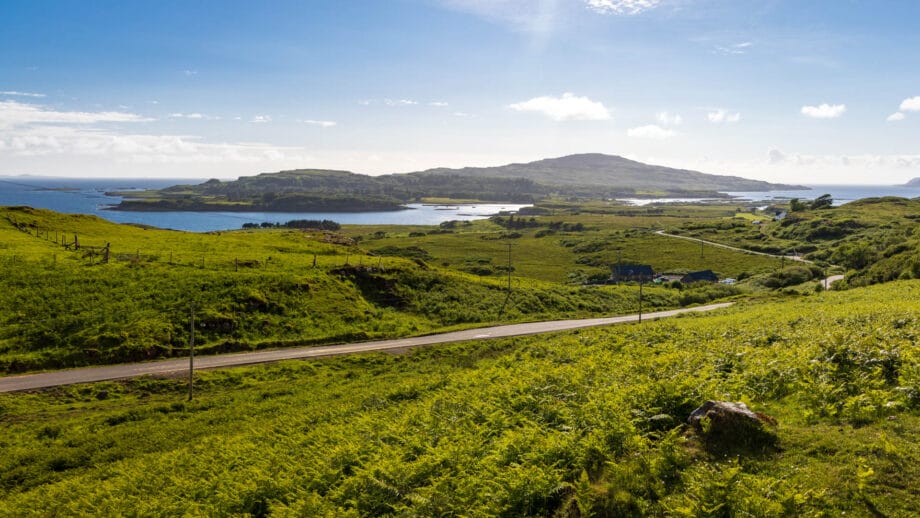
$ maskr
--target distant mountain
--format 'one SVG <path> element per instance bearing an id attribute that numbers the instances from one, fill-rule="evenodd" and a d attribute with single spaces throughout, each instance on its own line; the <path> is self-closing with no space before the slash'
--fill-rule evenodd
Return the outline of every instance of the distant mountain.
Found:
<path id="1" fill-rule="evenodd" d="M 808 189 L 804 186 L 776 184 L 733 176 L 712 175 L 694 171 L 646 164 L 613 155 L 592 153 L 571 155 L 558 158 L 551 158 L 523 164 L 516 163 L 497 167 L 466 168 L 458 169 L 438 168 L 410 174 L 483 177 L 524 178 L 541 184 L 559 186 L 596 186 L 623 191 L 699 192 L 706 191 L 759 191 Z"/>
<path id="2" fill-rule="evenodd" d="M 912 179 L 905 184 L 905 187 L 918 188 L 920 188 L 920 177 L 917 177 Z"/>
<path id="3" fill-rule="evenodd" d="M 806 187 L 776 184 L 730 176 L 722 176 L 645 164 L 620 157 L 600 154 L 582 154 L 497 167 L 450 169 L 442 168 L 410 173 L 373 176 L 333 170 L 295 170 L 249 176 L 226 182 L 214 179 L 197 185 L 179 185 L 160 190 L 141 193 L 118 193 L 126 198 L 114 209 L 141 211 L 246 211 L 291 212 L 303 211 L 354 212 L 368 210 L 398 210 L 403 204 L 426 198 L 446 198 L 487 201 L 529 203 L 554 195 L 586 199 L 641 196 L 694 196 L 718 197 L 720 191 L 757 191 L 807 189 Z"/>

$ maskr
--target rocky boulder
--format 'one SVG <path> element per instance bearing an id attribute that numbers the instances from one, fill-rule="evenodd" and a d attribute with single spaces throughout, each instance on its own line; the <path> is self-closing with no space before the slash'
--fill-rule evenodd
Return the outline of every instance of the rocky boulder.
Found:
<path id="1" fill-rule="evenodd" d="M 772 429 L 777 423 L 775 419 L 763 413 L 752 411 L 744 403 L 738 402 L 715 401 L 709 400 L 691 413 L 687 421 L 709 446 L 735 448 L 765 447 L 775 445 L 777 438 Z"/>

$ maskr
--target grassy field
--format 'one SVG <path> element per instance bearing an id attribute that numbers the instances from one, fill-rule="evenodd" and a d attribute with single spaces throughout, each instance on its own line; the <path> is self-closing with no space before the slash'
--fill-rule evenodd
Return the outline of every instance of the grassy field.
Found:
<path id="1" fill-rule="evenodd" d="M 146 379 L 59 388 L 42 392 L 0 395 L 0 515 L 130 515 L 377 516 L 387 515 L 546 516 L 626 515 L 683 516 L 909 516 L 915 513 L 920 471 L 920 359 L 915 342 L 920 330 L 920 281 L 901 281 L 880 286 L 739 305 L 714 315 L 694 315 L 664 321 L 523 338 L 448 345 L 397 355 L 377 354 L 210 372 L 198 376 L 196 400 L 187 403 L 182 379 Z M 741 401 L 779 421 L 754 443 L 717 442 L 683 424 L 690 411 L 707 399 Z"/>
<path id="2" fill-rule="evenodd" d="M 770 271 L 777 261 L 718 249 L 706 250 L 703 260 L 694 246 L 656 236 L 645 229 L 625 230 L 631 217 L 592 214 L 590 226 L 576 218 L 557 232 L 536 236 L 550 227 L 509 230 L 488 221 L 442 227 L 346 227 L 340 232 L 265 229 L 195 234 L 115 224 L 93 217 L 22 208 L 0 208 L 0 269 L 5 289 L 0 292 L 0 372 L 8 373 L 185 355 L 191 302 L 195 302 L 201 353 L 209 353 L 407 336 L 492 323 L 623 314 L 636 311 L 638 302 L 636 286 L 584 286 L 585 280 L 606 278 L 620 248 L 623 261 L 649 262 L 657 269 L 696 269 L 709 266 L 728 276 L 743 271 Z M 649 287 L 645 291 L 646 308 L 680 307 L 738 293 L 728 287 L 705 287 L 681 290 Z M 512 245 L 512 297 L 507 292 L 507 243 Z M 109 245 L 109 262 L 102 265 L 105 245 Z"/>
<path id="3" fill-rule="evenodd" d="M 848 269 L 845 285 L 858 286 L 899 279 L 920 278 L 920 233 L 918 223 L 920 216 L 920 200 L 888 197 L 859 200 L 836 207 L 790 212 L 783 220 L 776 221 L 764 214 L 759 225 L 754 225 L 747 213 L 744 218 L 714 219 L 682 222 L 669 231 L 747 249 L 774 253 L 797 253 L 821 264 L 839 265 Z"/>
<path id="4" fill-rule="evenodd" d="M 376 252 L 405 250 L 408 257 L 413 251 L 433 264 L 452 269 L 500 277 L 508 263 L 508 243 L 512 244 L 511 259 L 515 275 L 544 281 L 568 283 L 609 277 L 612 264 L 649 264 L 658 272 L 684 272 L 711 269 L 722 277 L 735 277 L 758 274 L 779 269 L 781 260 L 713 247 L 656 235 L 654 231 L 682 219 L 667 215 L 626 215 L 591 213 L 580 213 L 561 216 L 539 216 L 525 219 L 526 228 L 505 228 L 491 221 L 480 221 L 466 225 L 460 224 L 443 233 L 427 231 L 414 227 L 370 226 L 350 226 L 344 230 L 350 237 L 359 238 L 363 248 Z M 701 212 L 700 221 L 711 221 L 712 211 Z"/>

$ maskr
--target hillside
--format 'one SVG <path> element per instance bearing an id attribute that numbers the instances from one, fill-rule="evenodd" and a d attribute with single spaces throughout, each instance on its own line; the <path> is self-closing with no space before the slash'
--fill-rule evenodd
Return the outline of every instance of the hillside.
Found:
<path id="1" fill-rule="evenodd" d="M 545 159 L 528 163 L 491 167 L 453 169 L 439 168 L 413 174 L 450 175 L 481 178 L 486 177 L 498 177 L 525 178 L 541 184 L 557 186 L 600 186 L 606 189 L 629 189 L 639 191 L 677 192 L 712 191 L 757 191 L 807 189 L 806 187 L 771 183 L 732 176 L 723 176 L 646 164 L 617 156 L 593 153 L 570 155 L 565 157 Z"/>
<path id="2" fill-rule="evenodd" d="M 0 294 L 0 374 L 183 355 L 187 341 L 188 303 L 194 299 L 202 329 L 196 334 L 200 354 L 408 336 L 491 323 L 635 313 L 638 303 L 634 286 L 581 286 L 591 276 L 609 277 L 609 258 L 599 255 L 608 242 L 627 238 L 635 250 L 626 259 L 650 261 L 663 267 L 698 269 L 706 265 L 690 245 L 673 247 L 658 236 L 627 236 L 607 230 L 564 230 L 565 219 L 559 219 L 558 239 L 536 236 L 543 228 L 524 229 L 515 238 L 493 220 L 451 227 L 374 227 L 344 226 L 339 232 L 285 228 L 205 233 L 189 233 L 115 224 L 92 216 L 68 215 L 24 207 L 0 208 L 0 274 L 5 282 Z M 647 286 L 643 303 L 646 308 L 686 306 L 737 293 L 725 286 L 682 290 Z M 706 256 L 726 274 L 770 270 L 777 260 L 750 257 L 738 252 L 722 251 Z M 509 300 L 506 289 L 507 241 L 515 240 L 513 275 L 514 296 Z M 678 252 L 658 260 L 662 248 Z M 631 217 L 617 224 L 636 224 Z M 107 242 L 109 262 L 103 262 Z M 72 247 L 76 236 L 81 248 Z"/>
<path id="3" fill-rule="evenodd" d="M 862 199 L 836 207 L 808 208 L 791 212 L 783 219 L 773 222 L 768 216 L 758 225 L 753 225 L 750 220 L 737 219 L 731 222 L 702 221 L 682 224 L 674 231 L 690 237 L 696 237 L 756 251 L 791 254 L 804 254 L 805 258 L 825 265 L 829 264 L 840 265 L 848 270 L 846 284 L 854 286 L 885 282 L 897 279 L 920 278 L 920 235 L 917 230 L 920 219 L 920 198 L 879 197 Z"/>
<path id="4" fill-rule="evenodd" d="M 716 314 L 600 329 L 450 345 L 398 354 L 376 354 L 197 373 L 195 399 L 187 402 L 185 380 L 145 378 L 1 396 L 0 515 L 459 516 L 915 516 L 920 472 L 920 357 L 914 341 L 920 332 L 920 281 L 904 281 L 882 286 L 735 307 Z M 692 410 L 708 399 L 740 401 L 778 421 L 755 435 L 720 437 L 713 426 L 695 430 L 684 423 Z"/>
<path id="5" fill-rule="evenodd" d="M 762 191 L 780 189 L 805 188 L 644 164 L 619 157 L 599 154 L 585 154 L 489 168 L 435 169 L 413 173 L 370 176 L 345 171 L 308 169 L 266 173 L 230 181 L 210 180 L 198 185 L 182 185 L 144 193 L 122 193 L 127 199 L 115 208 L 119 210 L 252 211 L 282 212 L 303 211 L 328 212 L 398 210 L 401 204 L 428 198 L 439 198 L 528 203 L 554 195 L 591 199 L 649 194 L 721 196 L 717 191 Z"/>
<path id="6" fill-rule="evenodd" d="M 913 187 L 920 188 L 920 177 L 917 177 L 912 179 L 905 184 L 906 187 Z"/>

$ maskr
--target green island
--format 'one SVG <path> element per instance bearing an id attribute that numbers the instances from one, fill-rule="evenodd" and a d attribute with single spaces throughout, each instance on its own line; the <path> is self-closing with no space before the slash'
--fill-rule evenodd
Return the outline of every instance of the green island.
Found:
<path id="1" fill-rule="evenodd" d="M 188 355 L 190 303 L 196 304 L 196 355 L 404 337 L 492 324 L 632 314 L 644 310 L 688 307 L 713 301 L 733 301 L 731 308 L 655 321 L 522 337 L 445 344 L 390 354 L 378 353 L 196 372 L 194 400 L 188 401 L 185 373 L 0 394 L 0 515 L 63 515 L 434 516 L 910 516 L 920 475 L 920 231 L 920 199 L 871 198 L 835 207 L 823 196 L 763 208 L 741 203 L 633 206 L 550 195 L 522 213 L 428 227 L 293 223 L 198 234 L 111 223 L 98 218 L 22 207 L 0 207 L 0 371 L 5 375 Z M 763 419 L 742 433 L 722 434 L 709 417 L 688 425 L 690 413 L 707 401 L 742 402 Z M 709 270 L 723 283 L 700 280 L 691 274 Z M 631 276 L 648 266 L 657 278 Z"/>
<path id="2" fill-rule="evenodd" d="M 372 176 L 345 171 L 305 169 L 246 176 L 228 182 L 212 179 L 197 185 L 179 185 L 159 190 L 108 193 L 126 198 L 112 210 L 139 211 L 166 211 L 357 212 L 399 210 L 405 208 L 404 204 L 428 199 L 473 200 L 485 202 L 528 203 L 553 197 L 562 197 L 572 200 L 589 200 L 622 197 L 690 197 L 727 198 L 726 192 L 802 189 L 806 187 L 771 183 L 645 164 L 617 156 L 598 154 L 579 154 L 527 163 L 493 167 L 452 169 L 442 168 L 410 173 Z"/>

